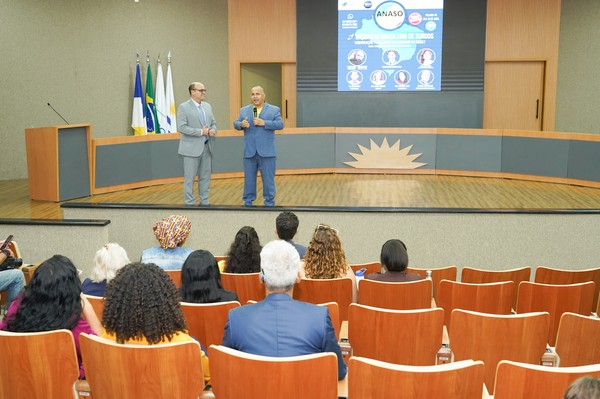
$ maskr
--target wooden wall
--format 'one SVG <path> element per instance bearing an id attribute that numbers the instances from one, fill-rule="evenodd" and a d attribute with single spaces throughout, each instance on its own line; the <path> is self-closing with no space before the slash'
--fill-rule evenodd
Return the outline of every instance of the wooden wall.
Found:
<path id="1" fill-rule="evenodd" d="M 239 109 L 243 105 L 240 100 L 240 64 L 252 62 L 273 62 L 282 63 L 282 75 L 283 85 L 282 102 L 288 101 L 288 109 L 296 110 L 296 0 L 228 0 L 228 32 L 230 100 L 230 121 L 235 120 L 239 113 Z M 286 121 L 286 127 L 295 127 L 295 111 L 293 121 Z"/>

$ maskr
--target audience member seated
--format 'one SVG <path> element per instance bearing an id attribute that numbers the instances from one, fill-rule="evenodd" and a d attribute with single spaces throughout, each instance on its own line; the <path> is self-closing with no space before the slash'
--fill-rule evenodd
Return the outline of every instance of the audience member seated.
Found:
<path id="1" fill-rule="evenodd" d="M 181 269 L 184 262 L 193 250 L 183 247 L 191 229 L 191 223 L 187 217 L 179 215 L 171 215 L 156 222 L 153 226 L 154 233 L 159 243 L 159 246 L 147 249 L 142 252 L 141 263 L 153 263 L 164 269 L 173 270 Z"/>
<path id="2" fill-rule="evenodd" d="M 409 259 L 406 246 L 401 240 L 395 239 L 391 239 L 384 243 L 381 250 L 380 259 L 382 272 L 377 272 L 369 274 L 364 278 L 367 279 L 388 282 L 406 282 L 420 280 L 422 279 L 421 275 L 417 273 L 408 273 L 404 270 L 408 267 Z"/>
<path id="3" fill-rule="evenodd" d="M 261 278 L 266 288 L 266 298 L 258 303 L 240 307 L 230 310 L 223 338 L 222 345 L 241 351 L 253 354 L 276 357 L 296 356 L 315 353 L 332 352 L 336 354 L 338 359 L 338 378 L 343 380 L 347 371 L 327 308 L 293 300 L 292 296 L 294 284 L 300 280 L 298 253 L 293 246 L 281 239 L 266 244 L 261 253 Z"/>
<path id="4" fill-rule="evenodd" d="M 135 263 L 128 264 L 119 270 L 113 280 L 107 285 L 102 323 L 104 328 L 101 336 L 123 344 L 152 345 L 171 342 L 181 342 L 194 340 L 188 334 L 185 320 L 180 307 L 180 295 L 171 278 L 159 267 L 153 264 Z M 208 359 L 203 348 L 202 359 L 202 365 L 205 382 L 210 379 Z"/>
<path id="5" fill-rule="evenodd" d="M 299 221 L 297 216 L 293 212 L 285 211 L 280 213 L 276 219 L 276 232 L 279 238 L 288 242 L 295 247 L 298 252 L 301 259 L 305 257 L 307 247 L 299 244 L 294 243 L 292 240 L 296 234 L 299 225 Z"/>
<path id="6" fill-rule="evenodd" d="M 121 268 L 130 262 L 126 252 L 121 246 L 115 243 L 109 243 L 104 245 L 96 253 L 94 260 L 95 264 L 90 276 L 83 281 L 82 288 L 82 292 L 87 295 L 103 297 L 105 292 L 107 283 L 115 277 L 117 270 Z"/>
<path id="7" fill-rule="evenodd" d="M 184 263 L 181 274 L 181 294 L 183 302 L 200 303 L 209 303 L 233 301 L 238 301 L 238 295 L 234 292 L 223 289 L 221 282 L 220 273 L 216 260 L 210 252 L 205 250 L 196 250 L 190 254 Z"/>
<path id="8" fill-rule="evenodd" d="M 67 257 L 60 255 L 56 255 L 41 263 L 35 272 L 25 290 L 15 298 L 0 325 L 0 329 L 12 332 L 37 332 L 61 329 L 69 329 L 73 335 L 80 367 L 80 377 L 84 376 L 79 346 L 79 334 L 83 332 L 96 335 L 102 332 L 101 324 L 91 305 L 81 293 L 81 283 L 79 279 L 77 269 Z"/>
<path id="9" fill-rule="evenodd" d="M 25 278 L 23 272 L 18 269 L 8 269 L 2 270 L 2 265 L 7 257 L 14 257 L 14 255 L 10 249 L 5 248 L 0 255 L 0 278 L 0 291 L 6 291 L 7 298 L 6 305 L 9 306 L 12 301 L 23 289 L 25 282 Z M 3 244 L 4 241 L 0 241 L 0 245 Z"/>
<path id="10" fill-rule="evenodd" d="M 307 249 L 304 261 L 301 265 L 301 276 L 312 279 L 330 279 L 348 277 L 352 279 L 353 283 L 353 302 L 357 302 L 357 288 L 356 277 L 346 261 L 345 254 L 340 240 L 338 231 L 327 225 L 321 224 L 316 227 L 312 238 Z"/>
<path id="11" fill-rule="evenodd" d="M 565 393 L 564 399 L 600 399 L 600 379 L 587 376 L 578 379 L 571 384 Z"/>
<path id="12" fill-rule="evenodd" d="M 249 226 L 243 226 L 237 233 L 227 255 L 228 257 L 224 270 L 226 273 L 256 273 L 260 271 L 260 253 L 262 248 L 260 244 L 259 238 L 254 228 Z"/>

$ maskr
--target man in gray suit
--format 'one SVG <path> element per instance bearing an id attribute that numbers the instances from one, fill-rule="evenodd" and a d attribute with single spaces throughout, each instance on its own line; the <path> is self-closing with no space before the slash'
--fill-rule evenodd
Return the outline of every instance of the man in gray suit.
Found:
<path id="1" fill-rule="evenodd" d="M 184 178 L 184 201 L 186 205 L 195 205 L 195 198 L 193 190 L 195 176 L 198 175 L 198 191 L 201 205 L 209 205 L 209 192 L 212 163 L 212 141 L 217 132 L 216 122 L 210 104 L 204 101 L 206 94 L 205 86 L 199 82 L 192 82 L 188 88 L 191 98 L 179 106 L 177 112 L 177 122 L 178 130 L 181 135 L 178 153 L 183 156 Z"/>

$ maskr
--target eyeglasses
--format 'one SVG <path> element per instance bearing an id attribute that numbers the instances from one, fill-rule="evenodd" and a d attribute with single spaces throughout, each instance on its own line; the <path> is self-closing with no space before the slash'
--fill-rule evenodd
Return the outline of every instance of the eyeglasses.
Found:
<path id="1" fill-rule="evenodd" d="M 198 91 L 204 93 L 206 93 L 207 90 L 205 89 L 192 89 L 192 91 Z"/>

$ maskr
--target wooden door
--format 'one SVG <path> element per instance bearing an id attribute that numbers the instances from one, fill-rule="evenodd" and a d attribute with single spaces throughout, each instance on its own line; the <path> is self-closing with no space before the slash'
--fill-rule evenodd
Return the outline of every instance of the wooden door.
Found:
<path id="1" fill-rule="evenodd" d="M 544 81 L 545 61 L 487 61 L 485 67 L 484 104 L 483 129 L 492 129 L 543 130 Z"/>

